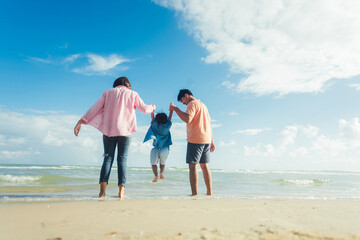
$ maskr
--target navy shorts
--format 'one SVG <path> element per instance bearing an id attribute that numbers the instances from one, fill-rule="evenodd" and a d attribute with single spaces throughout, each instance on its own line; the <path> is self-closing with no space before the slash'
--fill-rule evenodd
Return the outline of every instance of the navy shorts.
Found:
<path id="1" fill-rule="evenodd" d="M 186 163 L 209 163 L 210 161 L 210 144 L 197 144 L 188 142 L 187 147 Z"/>

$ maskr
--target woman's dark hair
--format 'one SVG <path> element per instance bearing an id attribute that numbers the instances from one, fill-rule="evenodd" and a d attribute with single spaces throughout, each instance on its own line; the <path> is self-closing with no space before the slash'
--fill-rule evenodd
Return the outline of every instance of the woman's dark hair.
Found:
<path id="1" fill-rule="evenodd" d="M 131 89 L 131 85 L 129 80 L 125 77 L 120 77 L 118 78 L 114 81 L 113 88 L 114 86 L 114 88 L 120 85 L 122 85 L 128 88 L 129 89 Z"/>
<path id="2" fill-rule="evenodd" d="M 158 124 L 163 124 L 167 123 L 168 119 L 167 115 L 164 113 L 158 113 L 157 115 L 156 113 L 155 120 Z"/>
<path id="3" fill-rule="evenodd" d="M 177 99 L 178 101 L 182 100 L 180 99 L 186 95 L 184 94 L 187 94 L 193 96 L 192 92 L 190 90 L 186 89 L 181 89 L 179 92 Z"/>

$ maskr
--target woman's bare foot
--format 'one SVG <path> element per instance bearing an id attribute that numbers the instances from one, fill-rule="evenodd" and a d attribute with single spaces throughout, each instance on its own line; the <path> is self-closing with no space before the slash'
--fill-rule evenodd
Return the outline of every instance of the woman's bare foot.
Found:
<path id="1" fill-rule="evenodd" d="M 105 197 L 105 191 L 107 186 L 107 182 L 100 182 L 100 187 L 99 198 L 104 197 Z"/>
<path id="2" fill-rule="evenodd" d="M 155 177 L 152 182 L 157 182 L 158 180 L 158 176 L 155 176 Z"/>
<path id="3" fill-rule="evenodd" d="M 119 185 L 119 192 L 118 197 L 120 198 L 124 198 L 125 196 L 124 190 L 125 192 L 125 186 L 121 185 Z"/>
<path id="4" fill-rule="evenodd" d="M 160 179 L 164 179 L 164 173 L 160 173 Z"/>

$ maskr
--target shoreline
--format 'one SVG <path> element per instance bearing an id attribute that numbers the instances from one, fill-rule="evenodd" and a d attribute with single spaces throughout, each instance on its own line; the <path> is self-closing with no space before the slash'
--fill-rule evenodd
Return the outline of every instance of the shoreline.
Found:
<path id="1" fill-rule="evenodd" d="M 0 204 L 0 239 L 106 239 L 356 239 L 360 239 L 360 200 L 297 200 L 293 199 L 249 200 L 218 200 L 214 199 L 206 200 L 137 200 L 126 199 L 117 201 L 97 200 L 99 201 L 69 202 L 24 203 L 16 204 L 10 203 Z"/>

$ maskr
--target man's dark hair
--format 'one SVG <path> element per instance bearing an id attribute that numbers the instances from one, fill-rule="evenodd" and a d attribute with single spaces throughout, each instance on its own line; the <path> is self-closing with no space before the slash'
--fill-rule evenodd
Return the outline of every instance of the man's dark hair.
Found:
<path id="1" fill-rule="evenodd" d="M 120 85 L 122 85 L 128 88 L 129 89 L 131 89 L 131 85 L 129 80 L 125 77 L 120 77 L 118 78 L 114 81 L 113 86 L 114 88 Z"/>
<path id="2" fill-rule="evenodd" d="M 179 92 L 177 99 L 179 102 L 181 98 L 185 96 L 185 94 L 187 94 L 193 96 L 192 92 L 190 90 L 186 89 L 181 89 Z"/>
<path id="3" fill-rule="evenodd" d="M 164 113 L 158 113 L 157 115 L 156 113 L 155 120 L 158 124 L 163 124 L 167 123 L 168 119 L 167 115 Z"/>

